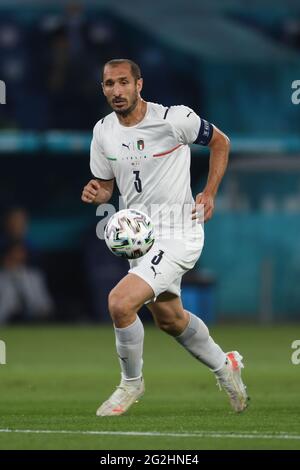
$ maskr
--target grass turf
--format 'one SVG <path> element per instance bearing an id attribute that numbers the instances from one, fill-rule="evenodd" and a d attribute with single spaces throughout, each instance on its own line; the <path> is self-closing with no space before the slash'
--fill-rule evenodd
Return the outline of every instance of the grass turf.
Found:
<path id="1" fill-rule="evenodd" d="M 0 404 L 0 449 L 158 449 L 300 449 L 300 403 L 299 399 L 300 367 L 291 363 L 291 343 L 300 337 L 299 327 L 276 327 L 270 328 L 246 326 L 241 327 L 219 326 L 211 329 L 211 333 L 217 342 L 226 350 L 236 349 L 243 354 L 245 365 L 244 377 L 251 399 L 250 407 L 244 414 L 237 415 L 230 409 L 226 394 L 217 389 L 212 373 L 190 356 L 171 338 L 151 326 L 145 326 L 144 374 L 146 383 L 146 393 L 142 400 L 131 408 L 125 416 L 110 418 L 96 418 L 95 409 L 112 391 L 119 381 L 119 367 L 115 352 L 112 327 L 50 327 L 46 328 L 36 327 L 14 327 L 1 329 L 0 338 L 6 342 L 8 364 L 0 366 L 1 399 Z M 23 430 L 74 431 L 74 434 L 4 433 L 2 429 Z M 118 432 L 135 432 L 182 433 L 189 434 L 204 433 L 198 436 L 138 435 L 119 435 Z M 113 435 L 78 434 L 77 431 L 97 431 L 118 433 Z M 290 438 L 278 437 L 276 433 L 287 433 Z M 299 435 L 295 440 L 290 435 Z"/>

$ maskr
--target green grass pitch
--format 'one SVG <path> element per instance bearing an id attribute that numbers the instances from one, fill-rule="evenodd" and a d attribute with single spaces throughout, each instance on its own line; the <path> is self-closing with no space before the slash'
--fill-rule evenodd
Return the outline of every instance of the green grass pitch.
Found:
<path id="1" fill-rule="evenodd" d="M 145 326 L 144 374 L 146 385 L 146 392 L 142 400 L 131 408 L 124 417 L 100 418 L 95 416 L 96 408 L 113 390 L 119 381 L 119 368 L 114 347 L 113 328 L 106 326 L 89 327 L 85 326 L 17 327 L 1 329 L 0 338 L 6 342 L 7 365 L 0 365 L 0 387 L 1 391 L 0 410 L 0 449 L 154 449 L 158 450 L 179 449 L 300 449 L 300 365 L 293 365 L 291 361 L 293 340 L 300 339 L 300 326 L 277 326 L 272 328 L 248 326 L 218 326 L 211 329 L 211 333 L 217 342 L 226 350 L 236 349 L 243 355 L 245 364 L 244 377 L 251 399 L 249 408 L 242 414 L 238 415 L 231 411 L 226 395 L 216 387 L 213 374 L 188 354 L 171 338 L 150 325 Z"/>

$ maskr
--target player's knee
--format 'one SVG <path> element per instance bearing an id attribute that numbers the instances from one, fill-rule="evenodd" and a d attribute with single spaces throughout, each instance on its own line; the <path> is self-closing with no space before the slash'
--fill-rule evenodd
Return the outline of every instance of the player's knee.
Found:
<path id="1" fill-rule="evenodd" d="M 120 321 L 125 319 L 125 317 L 130 316 L 132 312 L 132 307 L 130 302 L 126 297 L 121 295 L 113 289 L 110 293 L 109 295 L 108 302 L 109 311 L 112 318 L 114 322 Z"/>

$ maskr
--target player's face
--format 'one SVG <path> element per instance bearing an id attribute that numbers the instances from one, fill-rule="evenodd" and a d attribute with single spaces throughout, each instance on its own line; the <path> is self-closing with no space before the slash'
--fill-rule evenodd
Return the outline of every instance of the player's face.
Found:
<path id="1" fill-rule="evenodd" d="M 132 75 L 130 64 L 125 63 L 114 66 L 105 66 L 104 70 L 102 88 L 103 88 L 103 92 L 109 104 L 116 113 L 125 116 L 135 109 L 142 87 L 142 78 L 136 81 Z"/>

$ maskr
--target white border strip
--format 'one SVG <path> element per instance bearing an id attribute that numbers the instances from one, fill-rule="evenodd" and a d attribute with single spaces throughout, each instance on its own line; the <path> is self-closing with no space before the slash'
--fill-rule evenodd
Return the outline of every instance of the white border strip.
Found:
<path id="1" fill-rule="evenodd" d="M 227 432 L 212 432 L 208 431 L 190 432 L 174 433 L 176 432 L 144 432 L 126 431 L 122 432 L 114 431 L 101 431 L 59 430 L 42 430 L 20 429 L 0 429 L 0 433 L 14 433 L 37 434 L 66 434 L 89 435 L 112 436 L 130 436 L 153 437 L 180 437 L 178 438 L 187 437 L 210 438 L 218 438 L 247 439 L 258 439 L 281 440 L 300 440 L 300 435 L 284 433 L 259 433 L 254 431 L 250 432 L 231 433 Z"/>

